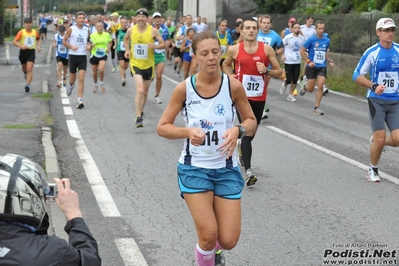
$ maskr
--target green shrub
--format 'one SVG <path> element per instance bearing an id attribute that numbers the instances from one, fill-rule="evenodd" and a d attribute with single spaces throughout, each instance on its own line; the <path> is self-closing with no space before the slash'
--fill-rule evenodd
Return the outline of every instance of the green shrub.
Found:
<path id="1" fill-rule="evenodd" d="M 4 30 L 5 36 L 10 36 L 10 31 L 12 36 L 14 36 L 16 32 L 17 32 L 21 29 L 15 29 L 15 26 L 18 21 L 16 14 L 12 13 L 11 13 L 8 11 L 7 10 L 4 14 Z M 11 14 L 11 18 L 10 16 Z"/>
<path id="2" fill-rule="evenodd" d="M 352 79 L 353 69 L 348 69 L 348 71 L 346 71 L 342 74 L 338 75 L 333 75 L 335 74 L 328 75 L 326 82 L 327 87 L 331 89 L 332 90 L 341 92 L 353 95 L 365 96 L 367 92 L 367 89 L 362 87 L 361 86 L 356 84 Z"/>

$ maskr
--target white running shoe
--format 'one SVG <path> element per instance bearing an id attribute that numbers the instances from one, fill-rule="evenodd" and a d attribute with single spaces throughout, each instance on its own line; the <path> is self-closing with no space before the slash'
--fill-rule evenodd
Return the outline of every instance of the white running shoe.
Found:
<path id="1" fill-rule="evenodd" d="M 161 98 L 158 96 L 157 95 L 154 99 L 154 102 L 158 104 L 161 104 L 162 102 Z"/>
<path id="2" fill-rule="evenodd" d="M 374 169 L 370 167 L 368 170 L 368 171 L 366 175 L 366 179 L 367 177 L 368 181 L 373 182 L 380 182 L 380 175 L 379 177 L 378 169 L 376 170 L 372 170 Z"/>
<path id="3" fill-rule="evenodd" d="M 81 98 L 78 98 L 77 103 L 77 109 L 83 109 L 84 107 L 84 106 L 83 102 Z"/>
<path id="4" fill-rule="evenodd" d="M 327 88 L 325 84 L 323 86 L 323 96 L 324 96 L 329 93 L 329 89 Z"/>
<path id="5" fill-rule="evenodd" d="M 290 95 L 292 94 L 288 95 L 287 100 L 287 101 L 292 102 L 296 102 L 297 101 L 294 96 L 295 95 Z"/>
<path id="6" fill-rule="evenodd" d="M 264 109 L 262 116 L 263 117 L 260 119 L 264 120 L 262 119 L 267 119 L 268 117 L 268 111 L 267 113 Z"/>
<path id="7" fill-rule="evenodd" d="M 250 168 L 246 170 L 245 177 L 245 182 L 247 186 L 250 186 L 255 185 L 256 181 L 257 183 L 257 178 L 253 173 L 251 168 Z"/>
<path id="8" fill-rule="evenodd" d="M 307 80 L 305 77 L 300 84 L 300 93 L 299 91 L 300 96 L 301 96 L 305 95 L 306 91 Z"/>
<path id="9" fill-rule="evenodd" d="M 284 95 L 285 94 L 286 86 L 285 82 L 283 82 L 279 90 L 280 95 Z"/>
<path id="10" fill-rule="evenodd" d="M 66 92 L 68 97 L 69 96 L 72 94 L 73 87 L 74 89 L 75 84 L 71 85 L 69 85 Z"/>
<path id="11" fill-rule="evenodd" d="M 313 114 L 318 115 L 324 115 L 324 113 L 320 108 L 316 108 L 315 110 L 314 108 Z"/>

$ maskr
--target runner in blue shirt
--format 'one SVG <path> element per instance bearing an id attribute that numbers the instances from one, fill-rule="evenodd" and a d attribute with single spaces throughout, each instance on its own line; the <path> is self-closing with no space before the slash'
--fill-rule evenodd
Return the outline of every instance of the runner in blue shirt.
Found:
<path id="1" fill-rule="evenodd" d="M 373 134 L 371 138 L 370 155 L 370 166 L 366 176 L 369 181 L 374 182 L 380 182 L 380 177 L 378 171 L 378 164 L 384 145 L 399 147 L 399 48 L 399 44 L 393 42 L 397 27 L 391 18 L 381 18 L 376 25 L 376 33 L 379 38 L 379 42 L 367 49 L 361 58 L 353 74 L 353 80 L 358 84 L 369 89 L 367 93 L 370 121 Z M 386 137 L 386 129 L 385 124 L 391 132 L 390 136 Z M 364 76 L 368 73 L 370 80 Z"/>
<path id="2" fill-rule="evenodd" d="M 46 18 L 42 16 L 39 19 L 39 25 L 40 27 L 39 31 L 40 37 L 42 41 L 42 45 L 43 44 L 45 43 L 45 39 L 47 39 L 47 30 L 48 22 L 47 18 Z"/>
<path id="3" fill-rule="evenodd" d="M 293 17 L 289 18 L 289 19 L 287 23 L 288 27 L 287 27 L 283 30 L 282 31 L 280 35 L 281 39 L 282 39 L 289 34 L 292 33 L 292 27 L 293 23 L 296 23 L 297 22 L 295 18 Z"/>
<path id="4" fill-rule="evenodd" d="M 283 54 L 284 50 L 284 48 L 281 37 L 273 30 L 271 29 L 272 25 L 272 20 L 271 16 L 267 15 L 262 15 L 264 16 L 259 17 L 259 29 L 260 29 L 257 36 L 257 40 L 269 45 L 270 46 L 275 50 L 277 55 L 279 55 Z M 266 101 L 265 103 L 264 110 L 262 115 L 262 119 L 267 119 L 268 117 L 269 108 L 267 106 Z M 270 78 L 269 74 L 266 78 L 268 84 L 270 82 Z M 269 66 L 269 70 L 271 68 L 270 64 Z"/>
<path id="5" fill-rule="evenodd" d="M 68 48 L 67 48 L 62 44 L 63 38 L 64 38 L 66 29 L 63 25 L 60 25 L 59 29 L 59 33 L 55 34 L 54 37 L 53 47 L 55 48 L 56 52 L 55 52 L 57 64 L 57 72 L 58 82 L 57 87 L 61 88 L 61 86 L 66 87 L 66 78 L 68 70 Z"/>
<path id="6" fill-rule="evenodd" d="M 325 26 L 323 21 L 317 21 L 315 25 L 316 27 L 316 35 L 314 35 L 308 39 L 306 41 L 301 49 L 301 55 L 303 59 L 306 63 L 306 73 L 307 81 L 301 85 L 300 94 L 302 96 L 307 92 L 305 91 L 313 92 L 315 85 L 316 77 L 318 82 L 314 111 L 312 112 L 317 115 L 324 115 L 324 112 L 319 108 L 323 94 L 323 86 L 325 83 L 327 76 L 327 62 L 332 67 L 334 67 L 334 63 L 329 56 L 329 50 L 330 40 L 324 33 Z"/>

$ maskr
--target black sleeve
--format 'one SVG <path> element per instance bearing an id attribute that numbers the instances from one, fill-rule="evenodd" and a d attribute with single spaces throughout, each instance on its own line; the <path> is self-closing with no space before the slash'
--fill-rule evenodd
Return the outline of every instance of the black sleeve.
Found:
<path id="1" fill-rule="evenodd" d="M 278 46 L 276 42 L 274 46 L 276 47 L 273 47 L 275 51 L 276 50 L 277 50 L 281 48 L 284 48 L 284 45 L 282 41 L 281 40 L 280 45 L 279 44 Z"/>
<path id="2" fill-rule="evenodd" d="M 71 265 L 94 266 L 101 266 L 101 259 L 98 252 L 98 248 L 97 243 L 83 219 L 84 218 L 75 218 L 69 221 L 68 221 L 64 229 L 68 233 L 69 237 L 69 244 L 64 254 L 61 265 Z"/>

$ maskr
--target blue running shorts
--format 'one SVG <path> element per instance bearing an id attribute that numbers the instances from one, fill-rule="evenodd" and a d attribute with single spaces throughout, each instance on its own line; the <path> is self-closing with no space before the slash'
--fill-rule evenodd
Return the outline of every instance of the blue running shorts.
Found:
<path id="1" fill-rule="evenodd" d="M 202 168 L 178 163 L 177 169 L 178 175 L 178 182 L 182 197 L 184 198 L 184 193 L 199 193 L 209 191 L 213 191 L 215 196 L 218 196 L 227 199 L 240 199 L 242 195 L 242 191 L 245 183 L 240 170 L 238 166 L 229 168 L 211 169 Z"/>

